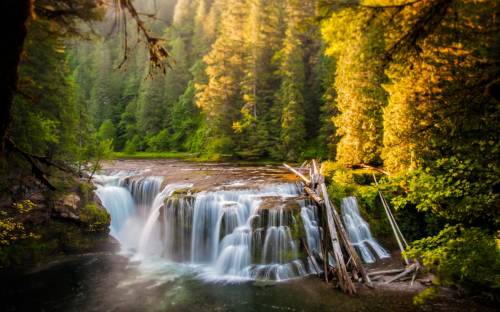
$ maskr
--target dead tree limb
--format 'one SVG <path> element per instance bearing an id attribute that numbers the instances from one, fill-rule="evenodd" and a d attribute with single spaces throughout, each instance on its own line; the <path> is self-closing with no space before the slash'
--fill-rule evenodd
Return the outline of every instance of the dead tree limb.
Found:
<path id="1" fill-rule="evenodd" d="M 308 185 L 311 183 L 310 179 L 309 179 L 301 173 L 295 169 L 285 163 L 284 162 L 283 166 L 295 174 L 299 177 Z"/>

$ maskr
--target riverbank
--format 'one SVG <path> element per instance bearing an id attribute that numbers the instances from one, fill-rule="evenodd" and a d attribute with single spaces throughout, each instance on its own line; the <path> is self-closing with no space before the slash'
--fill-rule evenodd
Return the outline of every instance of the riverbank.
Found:
<path id="1" fill-rule="evenodd" d="M 212 163 L 229 162 L 236 164 L 243 165 L 278 165 L 282 164 L 282 161 L 277 160 L 257 158 L 258 159 L 239 158 L 233 155 L 223 155 L 219 154 L 215 155 L 208 155 L 199 153 L 179 152 L 170 151 L 162 152 L 149 152 L 143 151 L 141 152 L 130 153 L 120 152 L 112 152 L 111 158 L 115 160 L 163 160 L 167 159 L 176 160 L 180 160 L 192 162 L 208 162 Z"/>

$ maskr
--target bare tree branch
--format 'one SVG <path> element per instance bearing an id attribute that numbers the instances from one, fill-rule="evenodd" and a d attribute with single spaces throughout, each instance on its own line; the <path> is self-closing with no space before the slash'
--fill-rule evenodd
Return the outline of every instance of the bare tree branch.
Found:
<path id="1" fill-rule="evenodd" d="M 122 67 L 128 58 L 128 50 L 127 30 L 126 26 L 127 20 L 127 12 L 136 23 L 138 33 L 142 35 L 145 39 L 146 46 L 149 53 L 150 71 L 149 69 L 150 76 L 156 69 L 164 73 L 166 72 L 166 68 L 171 66 L 167 61 L 170 56 L 164 45 L 164 40 L 160 38 L 151 35 L 149 31 L 146 27 L 144 21 L 140 16 L 144 14 L 138 12 L 132 3 L 132 0 L 113 0 L 117 11 L 117 22 L 123 33 L 124 39 L 124 51 L 125 49 L 124 57 L 119 67 Z"/>

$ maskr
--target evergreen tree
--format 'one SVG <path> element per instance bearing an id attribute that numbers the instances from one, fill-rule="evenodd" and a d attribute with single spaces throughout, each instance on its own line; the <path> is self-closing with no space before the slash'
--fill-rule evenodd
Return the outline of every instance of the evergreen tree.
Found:
<path id="1" fill-rule="evenodd" d="M 334 13 L 330 19 L 323 22 L 322 27 L 323 37 L 329 46 L 326 52 L 336 58 L 336 74 L 335 78 L 336 102 L 336 108 L 339 113 L 334 119 L 337 135 L 341 136 L 337 148 L 336 157 L 337 161 L 348 164 L 371 163 L 379 163 L 382 143 L 382 109 L 385 104 L 385 94 L 381 86 L 384 81 L 384 76 L 382 64 L 384 52 L 384 44 L 383 35 L 380 31 L 379 20 L 374 17 L 373 21 L 369 9 L 359 8 L 350 8 Z M 366 26 L 369 20 L 371 24 L 370 28 Z"/>
<path id="2" fill-rule="evenodd" d="M 244 61 L 244 78 L 241 83 L 241 91 L 243 95 L 243 105 L 240 110 L 240 118 L 232 124 L 239 143 L 238 149 L 240 155 L 247 157 L 267 157 L 276 149 L 272 141 L 270 130 L 271 109 L 273 104 L 275 91 L 279 86 L 279 77 L 273 73 L 279 69 L 273 57 L 281 48 L 284 26 L 282 15 L 283 8 L 280 1 L 250 1 L 248 15 L 244 34 L 246 54 Z"/>
<path id="3" fill-rule="evenodd" d="M 139 97 L 137 103 L 137 124 L 141 135 L 146 136 L 153 136 L 159 132 L 167 126 L 165 116 L 166 116 L 164 86 L 165 84 L 163 76 L 156 76 L 144 79 L 139 91 Z"/>
<path id="4" fill-rule="evenodd" d="M 298 37 L 295 21 L 291 20 L 289 24 L 284 42 L 284 46 L 279 55 L 281 65 L 280 68 L 280 75 L 282 78 L 281 86 L 277 98 L 279 104 L 282 108 L 281 127 L 281 138 L 284 150 L 284 156 L 288 159 L 294 160 L 299 157 L 299 153 L 305 142 L 305 134 L 304 101 L 303 95 L 305 79 L 303 59 L 303 51 L 301 47 L 301 43 Z"/>
<path id="5" fill-rule="evenodd" d="M 65 45 L 63 39 L 56 37 L 47 37 L 49 26 L 48 22 L 41 20 L 33 23 L 30 27 L 30 32 L 26 40 L 26 52 L 22 58 L 19 70 L 20 77 L 19 86 L 20 93 L 14 98 L 13 111 L 13 121 L 9 134 L 14 142 L 25 151 L 37 155 L 45 155 L 49 157 L 67 160 L 74 160 L 76 156 L 76 135 L 79 119 L 79 103 L 75 93 L 75 84 L 67 63 L 65 53 Z"/>
<path id="6" fill-rule="evenodd" d="M 107 140 L 111 141 L 115 140 L 116 136 L 116 129 L 113 123 L 110 119 L 106 119 L 101 125 L 98 131 L 97 135 L 99 140 L 103 141 Z"/>
<path id="7" fill-rule="evenodd" d="M 210 140 L 208 147 L 209 152 L 220 153 L 231 153 L 234 146 L 232 135 L 232 124 L 236 119 L 243 102 L 240 87 L 243 63 L 245 52 L 242 31 L 244 27 L 247 8 L 245 0 L 228 1 L 221 15 L 220 31 L 210 52 L 203 58 L 207 65 L 206 72 L 208 79 L 207 84 L 197 85 L 197 104 L 205 114 Z"/>

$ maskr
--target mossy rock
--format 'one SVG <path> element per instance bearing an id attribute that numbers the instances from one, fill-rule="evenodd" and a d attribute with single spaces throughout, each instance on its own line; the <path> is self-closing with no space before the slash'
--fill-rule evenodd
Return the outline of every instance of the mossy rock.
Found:
<path id="1" fill-rule="evenodd" d="M 96 188 L 93 184 L 85 181 L 83 181 L 79 183 L 78 187 L 78 191 L 77 191 L 84 205 L 94 200 L 94 191 Z"/>
<path id="2" fill-rule="evenodd" d="M 94 232 L 107 232 L 109 225 L 111 221 L 110 215 L 101 207 L 94 203 L 88 203 L 80 210 L 80 221 L 84 223 L 89 231 Z"/>
<path id="3" fill-rule="evenodd" d="M 193 194 L 199 192 L 199 190 L 193 188 L 189 188 L 189 187 L 187 188 L 183 188 L 176 190 L 172 193 L 172 196 L 192 195 Z"/>
<path id="4" fill-rule="evenodd" d="M 75 222 L 69 222 L 57 220 L 49 220 L 47 223 L 41 224 L 32 230 L 37 233 L 37 237 L 21 241 L 12 245 L 0 247 L 0 268 L 7 267 L 30 266 L 49 261 L 65 255 L 78 254 L 103 250 L 109 250 L 115 247 L 106 232 L 92 232 Z"/>

